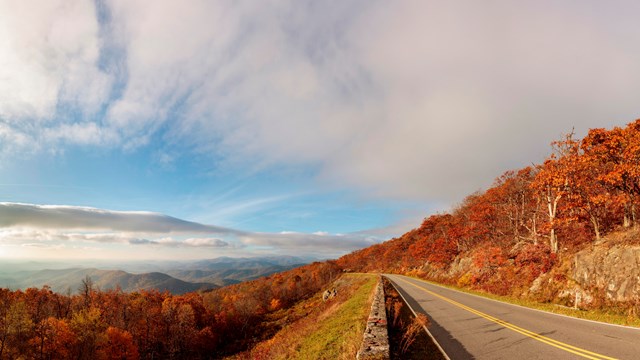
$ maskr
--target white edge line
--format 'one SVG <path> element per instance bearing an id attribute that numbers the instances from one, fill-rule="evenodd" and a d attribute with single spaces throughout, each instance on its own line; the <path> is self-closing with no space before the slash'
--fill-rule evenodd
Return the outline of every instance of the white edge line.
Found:
<path id="1" fill-rule="evenodd" d="M 544 310 L 527 307 L 525 306 L 502 301 L 466 292 L 451 288 L 425 280 L 404 275 L 395 275 L 400 276 L 410 279 L 424 282 L 424 283 L 438 287 L 444 289 L 454 291 L 459 293 L 473 296 L 478 298 L 483 299 L 524 309 L 567 318 L 570 319 L 583 321 L 597 324 L 635 330 L 640 332 L 640 328 L 632 326 L 618 324 L 614 324 L 610 323 L 587 319 L 572 316 L 563 314 L 560 314 Z"/>
<path id="2" fill-rule="evenodd" d="M 447 360 L 451 360 L 451 359 L 432 334 L 428 329 L 427 327 L 423 325 L 423 328 L 445 358 Z M 401 291 L 397 288 L 393 282 L 394 281 L 390 281 L 392 285 L 400 295 L 402 298 L 405 304 L 407 305 L 414 315 L 414 317 L 417 317 L 417 314 L 411 306 L 406 300 Z M 392 280 L 391 279 L 388 275 L 382 275 L 388 278 L 388 280 Z"/>

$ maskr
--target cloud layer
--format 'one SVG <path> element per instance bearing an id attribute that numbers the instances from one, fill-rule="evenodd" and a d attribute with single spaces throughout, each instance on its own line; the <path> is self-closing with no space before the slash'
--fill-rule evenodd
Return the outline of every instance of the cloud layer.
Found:
<path id="1" fill-rule="evenodd" d="M 4 245 L 59 250 L 70 244 L 90 246 L 94 249 L 108 249 L 112 244 L 121 247 L 125 245 L 158 248 L 209 249 L 215 253 L 193 252 L 189 256 L 201 258 L 220 255 L 217 251 L 224 251 L 228 254 L 256 251 L 263 251 L 285 254 L 312 253 L 325 256 L 335 256 L 370 245 L 381 239 L 367 234 L 333 235 L 324 233 L 308 234 L 287 232 L 281 233 L 253 233 L 191 222 L 156 213 L 115 211 L 84 207 L 6 203 L 0 203 L 0 247 Z"/>
<path id="2" fill-rule="evenodd" d="M 54 0 L 43 3 L 23 0 L 0 3 L 0 152 L 61 151 L 69 144 L 134 150 L 146 146 L 156 137 L 165 142 L 164 156 L 174 152 L 207 154 L 232 166 L 314 165 L 325 183 L 356 188 L 364 194 L 388 198 L 450 201 L 489 183 L 501 171 L 539 161 L 548 151 L 546 144 L 567 131 L 624 124 L 638 117 L 636 94 L 640 93 L 640 25 L 636 22 L 639 4 L 630 2 L 610 6 L 598 3 L 541 1 L 515 5 L 511 1 L 477 2 L 406 1 L 390 3 L 379 1 L 211 1 L 153 2 L 122 0 Z"/>
<path id="3" fill-rule="evenodd" d="M 191 222 L 152 212 L 137 212 L 115 211 L 86 207 L 51 205 L 41 205 L 14 203 L 0 202 L 0 227 L 19 227 L 42 228 L 93 230 L 103 230 L 142 233 L 202 233 L 225 234 L 237 234 L 234 230 Z"/>

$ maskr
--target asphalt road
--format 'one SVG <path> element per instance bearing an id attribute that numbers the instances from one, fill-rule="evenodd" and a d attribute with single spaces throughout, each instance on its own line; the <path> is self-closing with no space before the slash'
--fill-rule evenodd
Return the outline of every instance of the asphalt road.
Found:
<path id="1" fill-rule="evenodd" d="M 427 313 L 431 321 L 429 330 L 450 359 L 584 359 L 640 359 L 640 329 L 607 324 L 563 316 L 504 303 L 456 291 L 404 276 L 392 275 L 384 275 L 389 278 L 415 312 Z"/>

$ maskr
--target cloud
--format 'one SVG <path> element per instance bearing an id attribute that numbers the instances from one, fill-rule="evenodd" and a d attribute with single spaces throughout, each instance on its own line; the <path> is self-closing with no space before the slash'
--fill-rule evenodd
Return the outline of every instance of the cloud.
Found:
<path id="1" fill-rule="evenodd" d="M 355 189 L 367 197 L 449 202 L 489 184 L 500 172 L 541 160 L 549 151 L 547 144 L 574 127 L 582 134 L 590 127 L 621 125 L 638 117 L 636 95 L 640 90 L 640 29 L 634 16 L 640 5 L 631 3 L 614 7 L 597 4 L 583 7 L 581 3 L 534 2 L 516 6 L 508 1 L 485 3 L 467 2 L 406 1 L 393 3 L 353 0 L 336 3 L 303 1 L 192 1 L 176 3 L 109 0 L 103 2 L 62 0 L 37 6 L 23 1 L 2 2 L 0 23 L 0 153 L 73 144 L 122 148 L 133 152 L 161 137 L 166 154 L 194 153 L 211 155 L 220 163 L 234 167 L 313 166 L 323 184 Z"/>
<path id="2" fill-rule="evenodd" d="M 198 247 L 224 247 L 229 246 L 229 243 L 217 238 L 190 238 L 181 242 L 187 246 Z"/>
<path id="3" fill-rule="evenodd" d="M 294 232 L 268 233 L 255 233 L 190 222 L 161 214 L 135 211 L 115 211 L 84 207 L 53 205 L 42 205 L 11 203 L 0 203 L 0 245 L 20 245 L 24 247 L 63 250 L 66 243 L 90 243 L 108 247 L 115 246 L 122 248 L 129 245 L 138 246 L 149 246 L 157 248 L 214 249 L 229 251 L 257 249 L 286 254 L 313 253 L 328 256 L 337 256 L 373 244 L 382 240 L 378 235 L 363 233 L 338 235 L 321 232 L 310 234 Z M 190 236 L 194 234 L 204 234 L 205 236 Z M 218 234 L 216 237 L 206 235 Z M 201 258 L 206 256 L 198 253 Z"/>
<path id="4" fill-rule="evenodd" d="M 158 240 L 136 239 L 130 239 L 128 243 L 135 245 L 150 245 L 174 247 L 208 248 L 224 248 L 232 246 L 227 242 L 217 238 L 190 238 L 183 240 L 176 240 L 172 238 L 163 238 Z"/>
<path id="5" fill-rule="evenodd" d="M 235 234 L 239 232 L 230 229 L 186 221 L 158 213 L 135 211 L 115 211 L 86 207 L 65 206 L 57 205 L 41 205 L 1 202 L 0 207 L 0 227 L 19 227 L 65 229 L 102 230 L 144 233 L 196 233 Z"/>
<path id="6" fill-rule="evenodd" d="M 18 129 L 33 131 L 31 127 L 34 123 L 45 126 L 52 121 L 60 105 L 71 106 L 84 115 L 94 115 L 109 98 L 111 77 L 100 68 L 99 63 L 101 44 L 99 33 L 99 26 L 93 1 L 75 0 L 52 0 L 43 5 L 37 1 L 3 1 L 0 5 L 0 80 L 0 118 Z"/>
<path id="7" fill-rule="evenodd" d="M 240 237 L 240 241 L 246 245 L 265 247 L 269 247 L 279 251 L 301 251 L 306 253 L 337 254 L 341 254 L 358 249 L 370 246 L 381 240 L 372 237 L 359 235 L 331 235 L 325 232 L 311 234 L 292 232 L 282 232 L 280 233 L 254 233 L 245 235 Z"/>

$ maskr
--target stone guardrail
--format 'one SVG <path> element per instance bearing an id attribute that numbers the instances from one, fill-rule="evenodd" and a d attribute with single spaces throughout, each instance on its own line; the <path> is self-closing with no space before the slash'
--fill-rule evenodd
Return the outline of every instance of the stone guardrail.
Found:
<path id="1" fill-rule="evenodd" d="M 367 325 L 365 330 L 361 347 L 356 356 L 356 360 L 370 360 L 374 359 L 379 360 L 386 360 L 390 359 L 390 353 L 387 324 L 387 319 L 385 305 L 385 298 L 382 277 L 380 276 L 373 300 L 369 317 L 367 321 Z"/>

